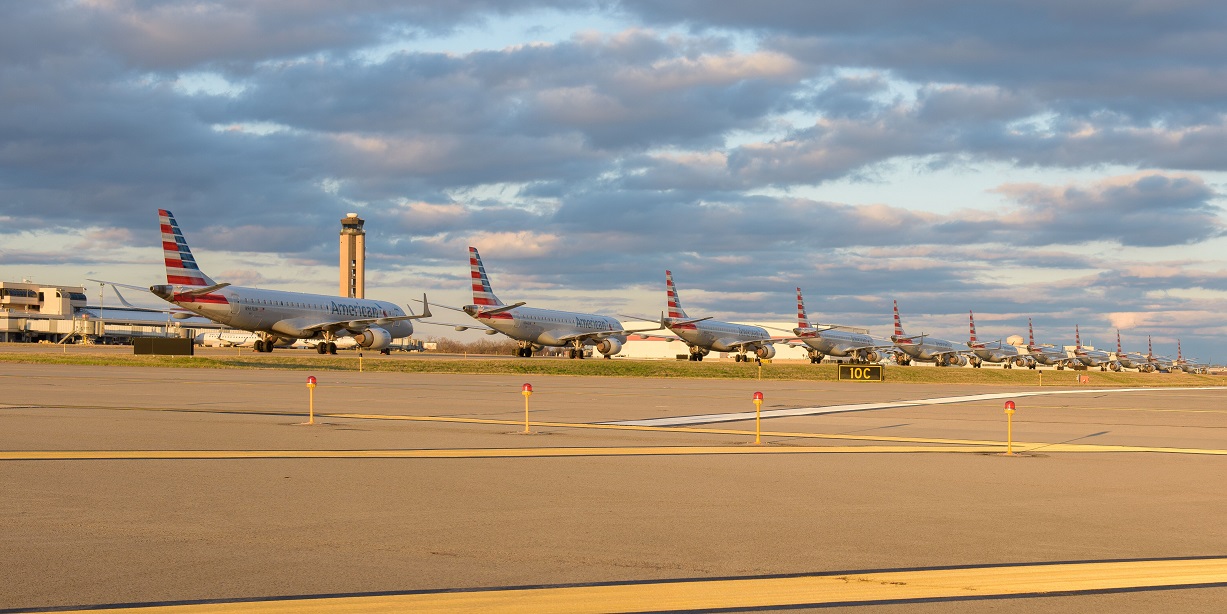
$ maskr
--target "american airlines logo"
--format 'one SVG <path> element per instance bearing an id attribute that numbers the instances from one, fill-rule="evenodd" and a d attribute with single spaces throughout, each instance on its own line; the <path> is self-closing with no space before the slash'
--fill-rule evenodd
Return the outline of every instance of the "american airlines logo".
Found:
<path id="1" fill-rule="evenodd" d="M 606 330 L 613 330 L 609 323 L 603 320 L 576 317 L 576 322 L 577 326 L 591 329 Z"/>
<path id="2" fill-rule="evenodd" d="M 382 311 L 375 307 L 347 304 L 339 304 L 334 302 L 330 302 L 330 313 L 334 315 L 341 315 L 351 317 L 380 317 L 384 315 Z"/>

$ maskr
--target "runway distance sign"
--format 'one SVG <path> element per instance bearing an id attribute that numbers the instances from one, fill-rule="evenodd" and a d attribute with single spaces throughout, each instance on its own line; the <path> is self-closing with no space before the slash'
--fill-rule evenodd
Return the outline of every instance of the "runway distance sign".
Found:
<path id="1" fill-rule="evenodd" d="M 838 367 L 838 381 L 883 382 L 883 365 L 840 364 Z"/>

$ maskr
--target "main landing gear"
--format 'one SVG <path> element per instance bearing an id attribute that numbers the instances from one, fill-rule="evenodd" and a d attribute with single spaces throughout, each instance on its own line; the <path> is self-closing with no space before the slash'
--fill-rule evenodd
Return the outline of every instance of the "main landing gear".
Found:
<path id="1" fill-rule="evenodd" d="M 262 338 L 256 340 L 253 345 L 253 350 L 256 352 L 268 353 L 272 352 L 275 344 L 275 338 Z"/>
<path id="2" fill-rule="evenodd" d="M 329 341 L 322 341 L 316 345 L 316 352 L 322 355 L 327 354 L 335 355 L 337 352 L 337 347 L 335 342 Z"/>

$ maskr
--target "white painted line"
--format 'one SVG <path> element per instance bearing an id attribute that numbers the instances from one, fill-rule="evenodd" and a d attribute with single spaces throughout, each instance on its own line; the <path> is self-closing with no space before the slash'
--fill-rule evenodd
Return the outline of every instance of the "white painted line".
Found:
<path id="1" fill-rule="evenodd" d="M 1220 387 L 1166 387 L 1160 388 L 1071 389 L 1039 391 L 1035 390 L 910 400 L 890 401 L 886 402 L 768 410 L 760 412 L 762 418 L 802 416 L 852 412 L 905 407 L 961 403 L 988 400 L 1066 394 L 1092 394 L 1149 391 L 1149 392 L 1168 391 L 1225 390 Z M 637 426 L 677 426 L 751 420 L 755 418 L 755 412 L 737 412 L 733 413 L 710 414 L 626 421 L 607 422 L 602 424 Z"/>

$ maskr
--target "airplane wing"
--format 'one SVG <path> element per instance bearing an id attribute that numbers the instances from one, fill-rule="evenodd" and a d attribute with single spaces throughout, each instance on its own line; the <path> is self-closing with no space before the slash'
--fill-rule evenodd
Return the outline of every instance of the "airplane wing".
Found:
<path id="1" fill-rule="evenodd" d="M 558 340 L 562 342 L 569 342 L 569 341 L 593 339 L 601 340 L 611 336 L 639 335 L 648 336 L 653 336 L 644 334 L 648 332 L 663 329 L 666 327 L 662 324 L 656 328 L 637 330 L 630 330 L 626 329 L 607 331 L 596 331 L 580 333 L 559 337 Z M 674 340 L 677 337 L 667 337 Z M 659 338 L 666 338 L 663 335 Z"/>
<path id="2" fill-rule="evenodd" d="M 341 330 L 363 330 L 371 326 L 376 326 L 400 321 L 427 318 L 433 315 L 430 311 L 425 293 L 422 300 L 423 306 L 423 313 L 414 315 L 410 307 L 410 315 L 375 318 L 363 318 L 350 320 L 330 321 L 306 325 L 301 327 L 303 331 L 324 330 L 335 332 Z"/>
<path id="3" fill-rule="evenodd" d="M 93 281 L 105 285 L 110 285 L 118 299 L 125 309 L 131 311 L 154 313 L 164 313 L 173 315 L 186 316 L 197 315 L 190 311 L 179 307 L 167 308 L 139 307 L 129 302 L 119 291 L 119 287 L 137 290 L 149 293 L 148 287 L 135 286 L 100 280 L 88 279 L 88 281 Z"/>

